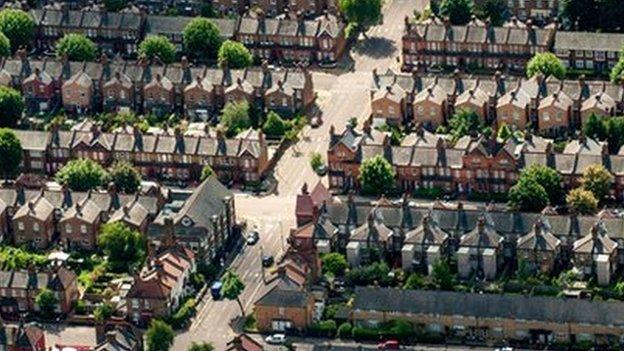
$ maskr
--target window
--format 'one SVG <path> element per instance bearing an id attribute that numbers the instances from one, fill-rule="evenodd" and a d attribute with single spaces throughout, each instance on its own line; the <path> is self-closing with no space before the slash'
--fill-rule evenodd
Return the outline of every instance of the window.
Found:
<path id="1" fill-rule="evenodd" d="M 65 229 L 66 233 L 70 234 L 71 232 L 72 234 L 72 228 L 71 224 L 66 224 Z"/>
<path id="2" fill-rule="evenodd" d="M 34 222 L 36 223 L 33 223 L 33 231 L 35 232 L 39 232 L 40 228 L 38 223 Z"/>
<path id="3" fill-rule="evenodd" d="M 23 231 L 24 229 L 24 223 L 22 222 L 18 222 L 18 230 Z"/>
<path id="4" fill-rule="evenodd" d="M 87 226 L 84 224 L 83 223 L 80 227 L 80 230 L 82 234 L 86 234 L 87 232 Z"/>

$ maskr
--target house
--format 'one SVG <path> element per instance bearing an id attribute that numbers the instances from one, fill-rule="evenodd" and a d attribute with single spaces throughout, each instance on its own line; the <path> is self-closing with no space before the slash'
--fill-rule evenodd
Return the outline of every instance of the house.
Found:
<path id="1" fill-rule="evenodd" d="M 265 348 L 258 342 L 248 335 L 246 334 L 241 334 L 236 336 L 230 341 L 226 345 L 227 349 L 224 351 L 261 351 Z"/>
<path id="2" fill-rule="evenodd" d="M 516 246 L 516 252 L 519 264 L 528 264 L 533 271 L 548 274 L 555 271 L 557 264 L 560 262 L 562 253 L 562 243 L 541 220 L 537 220 L 534 224 L 532 231 L 518 238 Z"/>
<path id="3" fill-rule="evenodd" d="M 534 344 L 587 342 L 602 345 L 617 344 L 624 330 L 622 316 L 624 306 L 620 302 L 582 299 L 569 299 L 511 294 L 468 293 L 458 292 L 418 290 L 372 287 L 356 287 L 354 296 L 351 317 L 353 326 L 370 327 L 394 320 L 399 319 L 411 322 L 417 333 L 427 333 L 446 339 L 468 339 L 474 342 L 486 344 L 508 343 L 517 344 Z"/>
<path id="4" fill-rule="evenodd" d="M 590 70 L 598 74 L 603 73 L 608 73 L 614 67 L 618 60 L 621 48 L 624 44 L 624 36 L 616 33 L 601 33 L 570 31 L 558 31 L 555 36 L 554 45 L 553 50 L 555 54 L 568 69 Z"/>
<path id="5" fill-rule="evenodd" d="M 600 222 L 593 225 L 590 229 L 590 233 L 579 239 L 574 242 L 572 249 L 573 258 L 572 259 L 574 266 L 583 277 L 589 276 L 596 277 L 598 284 L 605 285 L 609 284 L 615 271 L 618 260 L 618 243 L 609 237 L 605 227 Z"/>
<path id="6" fill-rule="evenodd" d="M 440 261 L 445 261 L 447 258 L 448 247 L 450 235 L 441 229 L 429 212 L 422 218 L 421 225 L 406 232 L 401 251 L 402 266 L 404 270 L 411 271 L 411 270 L 420 271 L 424 270 L 430 275 L 433 269 L 433 265 Z"/>
<path id="7" fill-rule="evenodd" d="M 232 193 L 217 180 L 215 176 L 211 176 L 198 186 L 179 211 L 169 214 L 161 213 L 148 228 L 148 236 L 149 240 L 157 243 L 163 240 L 169 229 L 167 223 L 171 221 L 177 240 L 195 253 L 199 260 L 210 261 L 219 255 L 229 239 L 234 237 L 236 220 L 234 197 Z"/>
<path id="8" fill-rule="evenodd" d="M 55 229 L 54 222 L 54 207 L 45 196 L 45 190 L 42 189 L 38 196 L 34 197 L 18 208 L 12 218 L 13 228 L 14 228 L 13 241 L 16 245 L 28 245 L 34 248 L 40 249 L 47 248 L 53 239 Z"/>
<path id="9" fill-rule="evenodd" d="M 467 278 L 474 274 L 489 280 L 494 279 L 498 273 L 501 261 L 502 247 L 504 239 L 486 220 L 483 215 L 478 219 L 476 228 L 462 236 L 459 243 L 459 250 L 457 251 L 458 269 L 459 276 L 463 278 Z"/>
<path id="10" fill-rule="evenodd" d="M 132 327 L 120 325 L 108 330 L 104 336 L 103 340 L 98 341 L 97 345 L 92 349 L 95 351 L 139 351 L 143 349 L 142 346 L 143 342 L 140 334 Z"/>
<path id="11" fill-rule="evenodd" d="M 15 318 L 26 312 L 37 312 L 39 308 L 35 301 L 37 296 L 43 289 L 47 289 L 53 292 L 58 299 L 58 303 L 54 307 L 54 311 L 59 314 L 67 314 L 72 310 L 74 302 L 79 298 L 79 294 L 76 275 L 73 271 L 61 266 L 50 270 L 38 271 L 33 267 L 26 270 L 0 271 L 0 296 L 3 301 L 0 311 L 5 318 Z"/>
<path id="12" fill-rule="evenodd" d="M 315 186 L 311 192 L 308 191 L 307 183 L 304 183 L 301 190 L 301 194 L 297 195 L 296 206 L 297 228 L 307 223 L 313 222 L 318 215 L 318 212 L 321 206 L 328 202 L 332 202 L 332 196 L 320 180 Z"/>
<path id="13" fill-rule="evenodd" d="M 94 83 L 90 76 L 82 70 L 72 76 L 67 81 L 63 82 L 61 89 L 62 91 L 62 96 L 63 106 L 66 111 L 80 115 L 87 114 L 93 106 L 94 90 Z"/>
<path id="14" fill-rule="evenodd" d="M 166 235 L 155 250 L 152 243 L 146 264 L 140 273 L 135 276 L 134 281 L 126 296 L 127 312 L 129 320 L 136 324 L 145 325 L 153 318 L 167 316 L 175 311 L 181 304 L 184 297 L 190 294 L 188 286 L 191 274 L 195 272 L 196 268 L 195 254 L 188 248 L 178 243 L 174 231 L 174 225 L 172 220 L 168 219 L 165 224 L 167 228 Z"/>
<path id="15" fill-rule="evenodd" d="M 96 204 L 91 198 L 91 192 L 88 192 L 86 197 L 80 201 L 76 201 L 73 205 L 65 210 L 58 224 L 60 235 L 60 241 L 70 248 L 88 250 L 93 250 L 97 245 L 97 239 L 100 227 L 103 221 L 103 214 L 105 211 Z"/>
<path id="16" fill-rule="evenodd" d="M 9 351 L 43 351 L 47 350 L 46 345 L 46 340 L 44 331 L 41 326 L 35 323 L 25 323 L 21 322 L 17 325 L 3 326 L 0 332 L 0 348 Z"/>

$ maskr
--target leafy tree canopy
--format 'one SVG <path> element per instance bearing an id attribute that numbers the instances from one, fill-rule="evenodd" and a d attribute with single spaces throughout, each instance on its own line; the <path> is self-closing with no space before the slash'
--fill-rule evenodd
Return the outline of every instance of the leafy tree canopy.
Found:
<path id="1" fill-rule="evenodd" d="M 381 155 L 377 155 L 374 157 L 363 161 L 360 167 L 360 171 L 359 180 L 362 187 L 362 191 L 367 194 L 371 194 L 380 195 L 388 192 L 394 189 L 394 183 L 395 173 L 390 163 Z"/>
<path id="2" fill-rule="evenodd" d="M 510 189 L 508 197 L 509 206 L 515 210 L 539 212 L 549 203 L 548 193 L 546 191 L 543 186 L 533 179 L 525 178 L 519 180 L 516 185 L 515 185 Z"/>
<path id="3" fill-rule="evenodd" d="M 171 326 L 161 320 L 153 319 L 146 333 L 146 341 L 147 351 L 169 351 L 173 344 L 175 334 Z"/>
<path id="4" fill-rule="evenodd" d="M 185 47 L 189 54 L 201 59 L 212 58 L 216 58 L 221 41 L 220 33 L 218 27 L 213 22 L 206 18 L 199 17 L 194 19 L 187 24 L 183 31 L 183 42 Z"/>
<path id="5" fill-rule="evenodd" d="M 98 245 L 108 257 L 108 265 L 111 270 L 115 272 L 128 272 L 131 268 L 141 264 L 145 254 L 145 244 L 140 233 L 131 229 L 121 222 L 110 222 L 103 225 L 100 230 L 100 234 L 98 238 Z"/>
<path id="6" fill-rule="evenodd" d="M 598 201 L 592 192 L 581 188 L 576 188 L 571 190 L 566 197 L 566 202 L 570 209 L 574 211 L 579 214 L 586 215 L 592 215 L 596 213 L 598 208 Z"/>
<path id="7" fill-rule="evenodd" d="M 470 21 L 472 14 L 473 8 L 473 4 L 472 0 L 443 0 L 440 4 L 439 10 L 439 14 L 443 17 L 448 18 L 452 24 L 457 25 L 462 25 L 466 24 Z"/>
<path id="8" fill-rule="evenodd" d="M 96 58 L 98 50 L 97 46 L 92 41 L 82 34 L 71 33 L 69 34 L 65 34 L 56 44 L 55 49 L 57 57 L 61 58 L 65 56 L 70 60 L 75 61 L 92 61 Z"/>
<path id="9" fill-rule="evenodd" d="M 232 271 L 228 270 L 221 279 L 223 284 L 222 289 L 222 295 L 226 298 L 230 300 L 235 300 L 238 304 L 240 309 L 243 316 L 245 315 L 245 311 L 240 298 L 241 293 L 244 291 L 245 287 L 244 283 L 237 274 Z"/>
<path id="10" fill-rule="evenodd" d="M 324 273 L 330 273 L 335 276 L 342 276 L 348 267 L 346 259 L 343 255 L 339 253 L 334 252 L 332 253 L 328 253 L 322 256 L 322 269 Z"/>
<path id="11" fill-rule="evenodd" d="M 114 164 L 110 170 L 110 179 L 115 185 L 118 190 L 123 192 L 129 194 L 137 192 L 140 186 L 141 178 L 140 174 L 129 162 L 119 161 Z"/>
<path id="12" fill-rule="evenodd" d="M 35 23 L 31 16 L 22 10 L 14 9 L 5 9 L 0 12 L 0 31 L 9 39 L 12 49 L 15 50 L 20 47 L 31 45 L 35 34 Z"/>
<path id="13" fill-rule="evenodd" d="M 527 76 L 532 77 L 540 73 L 546 77 L 553 76 L 558 79 L 564 79 L 566 74 L 566 69 L 562 62 L 552 53 L 548 52 L 544 53 L 538 53 L 533 56 L 527 65 Z"/>
<path id="14" fill-rule="evenodd" d="M 15 89 L 8 87 L 0 86 L 0 110 L 2 113 L 0 116 L 0 127 L 14 127 L 21 118 L 24 108 L 24 104 L 21 93 Z"/>
<path id="15" fill-rule="evenodd" d="M 613 180 L 612 174 L 601 164 L 593 164 L 586 168 L 581 179 L 581 186 L 586 190 L 592 192 L 597 200 L 601 201 L 609 194 Z"/>
<path id="16" fill-rule="evenodd" d="M 242 69 L 251 66 L 253 62 L 253 57 L 251 53 L 245 46 L 245 45 L 239 42 L 231 40 L 226 40 L 219 49 L 218 54 L 218 60 L 220 65 L 227 64 L 231 68 Z"/>
<path id="17" fill-rule="evenodd" d="M 55 177 L 58 183 L 66 185 L 71 189 L 75 191 L 84 191 L 102 186 L 106 184 L 108 178 L 108 174 L 101 165 L 90 159 L 76 159 L 71 161 L 58 171 Z"/>
<path id="18" fill-rule="evenodd" d="M 11 176 L 17 174 L 22 159 L 23 151 L 20 141 L 12 130 L 4 128 L 0 128 L 0 171 L 5 178 L 6 179 Z"/>
<path id="19" fill-rule="evenodd" d="M 221 112 L 220 120 L 225 129 L 228 136 L 233 136 L 251 127 L 250 108 L 249 104 L 246 100 L 241 102 L 229 102 L 226 104 Z"/>
<path id="20" fill-rule="evenodd" d="M 562 179 L 558 172 L 554 169 L 546 166 L 534 164 L 523 170 L 520 176 L 520 180 L 528 180 L 533 181 L 540 185 L 546 192 L 548 196 L 548 202 L 552 205 L 561 203 L 563 196 Z"/>
<path id="21" fill-rule="evenodd" d="M 341 10 L 345 15 L 350 23 L 357 23 L 363 30 L 372 25 L 376 24 L 381 19 L 381 14 L 382 0 L 339 0 L 339 6 Z"/>
<path id="22" fill-rule="evenodd" d="M 176 56 L 176 49 L 174 45 L 167 37 L 160 35 L 156 35 L 152 36 L 149 36 L 144 40 L 140 43 L 138 50 L 140 55 L 144 56 L 149 59 L 153 59 L 157 57 L 164 63 L 170 63 L 174 61 Z"/>
<path id="23" fill-rule="evenodd" d="M 49 316 L 54 313 L 56 307 L 59 302 L 59 300 L 50 289 L 44 288 L 36 295 L 35 301 L 37 305 L 42 313 Z"/>

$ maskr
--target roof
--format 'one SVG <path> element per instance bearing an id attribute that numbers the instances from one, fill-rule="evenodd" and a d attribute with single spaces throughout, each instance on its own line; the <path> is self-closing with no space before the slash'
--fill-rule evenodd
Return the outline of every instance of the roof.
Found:
<path id="1" fill-rule="evenodd" d="M 557 31 L 555 37 L 554 46 L 555 52 L 562 50 L 570 50 L 581 51 L 585 50 L 590 51 L 606 51 L 619 52 L 624 45 L 624 35 L 620 33 L 604 33 L 592 32 L 570 31 Z"/>
<path id="2" fill-rule="evenodd" d="M 255 302 L 255 306 L 267 306 L 286 307 L 305 308 L 308 304 L 310 293 L 304 290 L 281 289 L 279 285 L 275 285 L 275 286 Z"/>
<path id="3" fill-rule="evenodd" d="M 544 224 L 541 220 L 537 220 L 534 225 L 532 230 L 529 233 L 518 238 L 517 245 L 517 249 L 522 250 L 552 251 L 556 251 L 561 245 L 561 241 L 557 237 L 553 235 L 548 226 Z"/>
<path id="4" fill-rule="evenodd" d="M 445 316 L 458 316 L 496 319 L 494 318 L 533 321 L 542 321 L 562 324 L 566 323 L 600 325 L 624 325 L 624 304 L 617 302 L 594 300 L 556 298 L 552 297 L 529 296 L 513 294 L 483 294 L 437 291 L 412 290 L 406 289 L 356 287 L 353 308 L 354 312 L 367 311 L 419 314 Z"/>

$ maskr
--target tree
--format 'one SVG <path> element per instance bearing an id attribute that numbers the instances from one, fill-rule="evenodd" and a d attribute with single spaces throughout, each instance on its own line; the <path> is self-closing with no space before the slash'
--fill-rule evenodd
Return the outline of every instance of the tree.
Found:
<path id="1" fill-rule="evenodd" d="M 107 12 L 117 12 L 121 10 L 124 6 L 126 1 L 122 0 L 103 0 L 103 3 Z"/>
<path id="2" fill-rule="evenodd" d="M 100 234 L 98 238 L 98 245 L 108 257 L 107 263 L 110 269 L 115 272 L 128 272 L 131 268 L 139 265 L 143 260 L 145 253 L 145 244 L 140 233 L 131 229 L 121 222 L 110 222 L 103 225 L 100 230 Z"/>
<path id="3" fill-rule="evenodd" d="M 562 179 L 558 172 L 554 169 L 543 165 L 534 164 L 523 170 L 519 178 L 520 179 L 527 179 L 535 182 L 541 186 L 546 192 L 548 196 L 548 200 L 551 205 L 558 204 L 562 202 L 564 192 L 562 186 Z"/>
<path id="4" fill-rule="evenodd" d="M 147 351 L 169 351 L 172 345 L 174 340 L 175 334 L 171 326 L 163 321 L 154 318 L 151 322 L 150 326 L 146 332 L 146 337 Z"/>
<path id="5" fill-rule="evenodd" d="M 160 35 L 151 35 L 141 42 L 138 49 L 139 54 L 146 57 L 146 58 L 151 59 L 158 57 L 163 63 L 170 63 L 174 61 L 176 56 L 176 49 L 174 45 L 167 37 Z"/>
<path id="6" fill-rule="evenodd" d="M 323 273 L 329 273 L 335 276 L 342 276 L 348 267 L 346 259 L 343 255 L 339 253 L 334 252 L 332 253 L 328 253 L 322 256 L 321 260 L 322 262 L 322 269 Z"/>
<path id="7" fill-rule="evenodd" d="M 0 170 L 6 182 L 10 176 L 16 175 L 22 160 L 23 151 L 20 141 L 12 130 L 4 128 L 0 128 Z"/>
<path id="8" fill-rule="evenodd" d="M 622 74 L 624 70 L 624 59 L 623 59 L 621 54 L 620 53 L 620 58 L 617 62 L 612 69 L 610 73 L 610 79 L 612 83 L 617 84 L 621 82 L 623 78 Z"/>
<path id="9" fill-rule="evenodd" d="M 608 143 L 609 151 L 612 153 L 618 153 L 619 149 L 624 145 L 624 117 L 620 116 L 618 117 L 614 117 L 608 118 L 604 121 L 606 130 L 606 139 Z"/>
<path id="10" fill-rule="evenodd" d="M 362 187 L 362 191 L 367 194 L 373 194 L 378 195 L 386 193 L 394 189 L 394 183 L 395 173 L 390 163 L 381 155 L 376 155 L 375 157 L 364 160 L 359 169 L 360 173 L 359 178 Z"/>
<path id="11" fill-rule="evenodd" d="M 498 130 L 497 135 L 497 139 L 501 140 L 502 142 L 506 142 L 509 138 L 513 136 L 513 134 L 509 127 L 506 123 L 502 122 Z"/>
<path id="12" fill-rule="evenodd" d="M 311 167 L 315 172 L 320 169 L 321 165 L 322 167 L 323 165 L 322 155 L 320 153 L 316 152 L 313 152 L 310 158 L 310 165 Z"/>
<path id="13" fill-rule="evenodd" d="M 471 19 L 473 7 L 473 3 L 472 0 L 443 0 L 440 4 L 439 12 L 442 17 L 447 17 L 453 25 L 464 25 L 468 23 Z"/>
<path id="14" fill-rule="evenodd" d="M 128 194 L 136 193 L 140 187 L 141 182 L 141 178 L 140 174 L 130 163 L 123 161 L 117 161 L 111 168 L 109 173 L 111 181 L 112 181 L 118 190 Z"/>
<path id="15" fill-rule="evenodd" d="M 342 12 L 347 18 L 348 22 L 357 24 L 360 30 L 366 30 L 368 27 L 378 23 L 381 18 L 381 14 L 382 0 L 339 0 L 339 6 Z"/>
<path id="16" fill-rule="evenodd" d="M 51 316 L 54 312 L 59 302 L 59 300 L 52 291 L 44 287 L 36 296 L 35 301 L 41 313 L 47 316 Z"/>
<path id="17" fill-rule="evenodd" d="M 453 275 L 448 264 L 443 260 L 437 260 L 434 264 L 432 268 L 432 277 L 434 282 L 440 289 L 445 290 L 452 290 L 455 280 Z"/>
<path id="18" fill-rule="evenodd" d="M 610 193 L 611 185 L 613 181 L 613 176 L 602 164 L 592 164 L 585 169 L 581 178 L 581 184 L 582 188 L 592 192 L 597 200 L 601 201 Z"/>
<path id="19" fill-rule="evenodd" d="M 210 165 L 205 165 L 202 169 L 200 179 L 202 182 L 208 178 L 214 175 L 215 173 L 213 169 Z"/>
<path id="20" fill-rule="evenodd" d="M 85 191 L 102 186 L 107 182 L 108 175 L 102 166 L 90 159 L 76 159 L 71 161 L 58 171 L 55 178 L 58 183 L 66 185 L 71 189 L 75 191 Z"/>
<path id="21" fill-rule="evenodd" d="M 463 136 L 471 134 L 470 133 L 479 131 L 480 125 L 479 116 L 473 111 L 463 109 L 459 109 L 449 120 L 449 132 L 453 137 L 455 141 Z"/>
<path id="22" fill-rule="evenodd" d="M 596 0 L 561 0 L 560 6 L 561 10 L 560 16 L 566 23 L 567 27 L 571 27 L 574 26 L 576 30 L 589 30 L 594 28 L 594 17 L 596 17 L 597 8 L 596 4 Z"/>
<path id="23" fill-rule="evenodd" d="M 69 60 L 78 61 L 92 61 L 96 58 L 98 49 L 97 47 L 92 41 L 82 34 L 70 33 L 71 34 L 66 34 L 55 44 L 55 49 L 57 57 L 61 58 L 66 56 Z"/>
<path id="24" fill-rule="evenodd" d="M 183 42 L 185 47 L 189 54 L 199 58 L 212 58 L 216 57 L 221 41 L 219 30 L 217 26 L 213 22 L 206 18 L 199 17 L 194 19 L 187 24 L 183 31 Z"/>
<path id="25" fill-rule="evenodd" d="M 402 287 L 405 289 L 418 289 L 422 288 L 425 284 L 424 278 L 421 274 L 415 273 L 411 273 L 405 282 L 404 286 Z"/>
<path id="26" fill-rule="evenodd" d="M 22 10 L 14 9 L 5 9 L 0 12 L 0 30 L 8 39 L 11 45 L 12 50 L 15 50 L 20 47 L 31 45 L 35 34 L 35 23 L 32 17 Z"/>
<path id="27" fill-rule="evenodd" d="M 104 323 L 114 314 L 115 310 L 114 306 L 108 302 L 104 302 L 96 307 L 93 312 L 94 318 L 96 322 L 100 324 Z"/>
<path id="28" fill-rule="evenodd" d="M 193 341 L 188 349 L 188 351 L 215 351 L 214 346 L 210 343 L 206 342 L 202 342 L 198 343 Z"/>
<path id="29" fill-rule="evenodd" d="M 522 211 L 532 211 L 537 212 L 542 210 L 547 205 L 549 200 L 548 195 L 544 187 L 532 179 L 525 178 L 518 180 L 517 184 L 510 189 L 508 195 L 508 203 L 511 208 Z"/>
<path id="30" fill-rule="evenodd" d="M 479 13 L 481 18 L 485 19 L 489 19 L 491 26 L 502 26 L 509 17 L 510 13 L 507 4 L 506 0 L 486 0 L 477 9 Z"/>
<path id="31" fill-rule="evenodd" d="M 251 127 L 251 121 L 249 111 L 250 107 L 248 101 L 242 101 L 240 102 L 228 102 L 224 107 L 221 113 L 220 121 L 225 128 L 228 136 L 233 136 Z"/>
<path id="32" fill-rule="evenodd" d="M 0 127 L 14 127 L 21 118 L 24 108 L 24 104 L 20 92 L 10 87 L 0 86 L 0 111 L 2 111 L 0 118 Z"/>
<path id="33" fill-rule="evenodd" d="M 218 54 L 218 61 L 220 65 L 226 63 L 228 67 L 240 69 L 248 67 L 252 65 L 253 61 L 253 57 L 250 51 L 241 43 L 236 41 L 230 40 L 226 40 L 219 49 Z"/>
<path id="34" fill-rule="evenodd" d="M 544 53 L 538 53 L 533 56 L 530 60 L 527 65 L 527 76 L 532 77 L 539 73 L 540 73 L 546 77 L 553 76 L 558 79 L 564 79 L 566 74 L 566 69 L 562 62 L 552 53 L 548 52 Z"/>
<path id="35" fill-rule="evenodd" d="M 566 197 L 566 202 L 570 209 L 574 210 L 576 213 L 584 215 L 591 215 L 595 214 L 598 208 L 598 201 L 592 192 L 581 188 L 576 188 L 571 190 Z"/>
<path id="36" fill-rule="evenodd" d="M 273 111 L 269 111 L 266 119 L 262 127 L 263 132 L 268 136 L 273 137 L 280 137 L 284 135 L 288 131 L 292 129 L 292 124 L 285 120 L 281 118 L 278 114 Z"/>
<path id="37" fill-rule="evenodd" d="M 586 136 L 596 139 L 601 140 L 605 140 L 607 137 L 607 128 L 605 123 L 603 123 L 602 119 L 596 115 L 592 113 L 588 119 L 583 127 L 583 131 Z"/>
<path id="38" fill-rule="evenodd" d="M 240 294 L 245 290 L 245 285 L 236 273 L 232 272 L 231 270 L 227 270 L 222 279 L 222 293 L 224 297 L 230 300 L 235 300 L 238 304 L 240 308 L 242 315 L 245 316 L 245 312 L 244 308 L 240 299 Z"/>
<path id="39" fill-rule="evenodd" d="M 0 33 L 0 57 L 8 57 L 11 53 L 11 48 L 9 39 L 1 32 Z"/>

